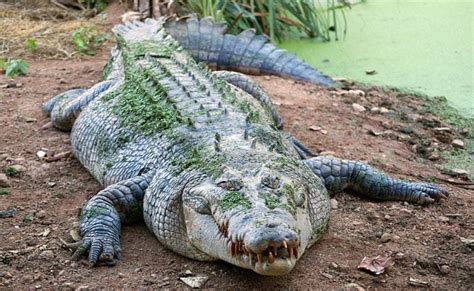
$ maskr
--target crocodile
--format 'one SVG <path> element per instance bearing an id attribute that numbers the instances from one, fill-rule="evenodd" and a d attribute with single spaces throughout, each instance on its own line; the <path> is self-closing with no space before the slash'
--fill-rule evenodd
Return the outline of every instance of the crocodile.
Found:
<path id="1" fill-rule="evenodd" d="M 407 201 L 421 204 L 432 203 L 448 196 L 447 191 L 435 185 L 405 181 L 392 178 L 361 162 L 340 159 L 330 156 L 315 156 L 298 140 L 283 130 L 283 123 L 269 97 L 258 85 L 245 75 L 235 72 L 209 70 L 205 64 L 199 63 L 165 30 L 165 19 L 119 24 L 113 28 L 117 43 L 104 70 L 104 80 L 88 89 L 73 89 L 54 97 L 43 106 L 58 130 L 70 131 L 73 154 L 87 170 L 104 188 L 84 204 L 80 216 L 79 229 L 82 239 L 76 243 L 73 257 L 77 259 L 85 255 L 93 265 L 114 264 L 121 258 L 120 232 L 122 224 L 143 221 L 162 245 L 179 254 L 200 261 L 222 260 L 264 275 L 281 275 L 289 273 L 303 253 L 323 235 L 328 226 L 330 210 L 330 194 L 350 189 L 375 199 Z"/>

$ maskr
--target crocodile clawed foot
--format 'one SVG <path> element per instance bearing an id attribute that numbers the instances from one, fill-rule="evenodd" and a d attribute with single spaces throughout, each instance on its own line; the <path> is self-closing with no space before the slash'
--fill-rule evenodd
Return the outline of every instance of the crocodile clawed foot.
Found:
<path id="1" fill-rule="evenodd" d="M 410 186 L 414 191 L 416 199 L 415 202 L 419 204 L 430 204 L 434 202 L 442 199 L 446 199 L 449 195 L 448 191 L 439 187 L 435 185 L 422 183 L 415 183 Z"/>
<path id="2" fill-rule="evenodd" d="M 73 259 L 78 260 L 84 255 L 88 252 L 88 259 L 91 266 L 100 266 L 104 265 L 111 266 L 116 265 L 117 261 L 122 257 L 122 251 L 118 239 L 112 238 L 107 236 L 95 235 L 87 235 L 80 241 L 76 242 L 77 248 L 72 256 Z"/>

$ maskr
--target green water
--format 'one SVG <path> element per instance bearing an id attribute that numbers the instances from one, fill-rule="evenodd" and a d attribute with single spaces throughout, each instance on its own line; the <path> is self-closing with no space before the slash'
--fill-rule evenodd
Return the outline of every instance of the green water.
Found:
<path id="1" fill-rule="evenodd" d="M 412 90 L 432 96 L 445 96 L 453 106 L 466 116 L 474 118 L 474 67 L 474 0 L 461 1 L 451 0 L 370 0 L 356 6 L 346 13 L 348 20 L 348 31 L 345 40 L 323 43 L 312 40 L 293 40 L 282 43 L 281 47 L 293 52 L 324 72 L 334 77 L 344 77 L 358 81 L 373 84 L 391 86 Z M 377 70 L 377 75 L 367 75 L 366 70 Z"/>

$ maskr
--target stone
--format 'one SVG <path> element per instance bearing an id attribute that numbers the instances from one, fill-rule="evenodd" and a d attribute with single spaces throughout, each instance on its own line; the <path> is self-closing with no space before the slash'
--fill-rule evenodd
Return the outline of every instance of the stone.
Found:
<path id="1" fill-rule="evenodd" d="M 349 283 L 344 286 L 344 290 L 353 291 L 365 291 L 365 289 L 359 285 L 355 283 Z"/>
<path id="2" fill-rule="evenodd" d="M 380 113 L 384 114 L 390 112 L 390 110 L 384 107 L 380 107 Z"/>
<path id="3" fill-rule="evenodd" d="M 445 223 L 450 221 L 450 219 L 448 217 L 444 216 L 439 216 L 438 219 L 439 221 L 444 222 L 445 222 Z"/>
<path id="4" fill-rule="evenodd" d="M 325 135 L 329 132 L 326 130 L 321 130 L 320 132 Z"/>
<path id="5" fill-rule="evenodd" d="M 453 147 L 461 149 L 464 149 L 465 145 L 463 141 L 458 139 L 454 139 L 451 143 Z"/>
<path id="6" fill-rule="evenodd" d="M 357 111 L 358 112 L 362 112 L 366 111 L 365 107 L 359 104 L 355 103 L 353 103 L 352 106 L 353 110 Z"/>
<path id="7" fill-rule="evenodd" d="M 41 150 L 37 152 L 36 155 L 40 161 L 41 160 L 42 160 L 46 157 L 47 153 L 45 151 Z"/>
<path id="8" fill-rule="evenodd" d="M 335 199 L 330 199 L 331 210 L 332 208 L 333 210 L 338 208 L 338 201 Z"/>
<path id="9" fill-rule="evenodd" d="M 207 276 L 194 276 L 192 277 L 181 277 L 180 280 L 190 287 L 193 288 L 200 288 L 207 282 L 208 278 Z"/>
<path id="10" fill-rule="evenodd" d="M 439 271 L 443 274 L 445 275 L 449 273 L 450 271 L 450 267 L 447 265 L 442 265 L 439 267 Z"/>
<path id="11" fill-rule="evenodd" d="M 137 268 L 133 271 L 136 273 L 140 272 L 141 270 L 141 268 Z"/>
<path id="12" fill-rule="evenodd" d="M 5 174 L 1 173 L 0 176 L 0 187 L 10 187 L 10 184 L 8 178 Z"/>
<path id="13" fill-rule="evenodd" d="M 36 217 L 40 218 L 41 219 L 45 218 L 46 216 L 46 211 L 42 210 L 40 210 L 40 211 L 36 213 Z"/>
<path id="14" fill-rule="evenodd" d="M 383 233 L 381 237 L 380 236 L 380 241 L 383 243 L 385 243 L 391 240 L 392 239 L 392 235 L 388 233 Z"/>
<path id="15" fill-rule="evenodd" d="M 38 257 L 39 259 L 47 261 L 52 261 L 50 260 L 54 259 L 54 255 L 53 251 L 49 250 L 44 250 L 46 251 L 41 252 Z"/>
<path id="16" fill-rule="evenodd" d="M 315 131 L 320 131 L 322 128 L 318 126 L 312 126 L 308 128 L 310 129 L 308 130 Z"/>
<path id="17" fill-rule="evenodd" d="M 126 276 L 124 274 L 119 272 L 118 274 L 117 274 L 119 278 L 123 278 Z"/>
<path id="18" fill-rule="evenodd" d="M 369 110 L 373 113 L 379 113 L 380 112 L 380 108 L 378 107 L 373 107 Z"/>

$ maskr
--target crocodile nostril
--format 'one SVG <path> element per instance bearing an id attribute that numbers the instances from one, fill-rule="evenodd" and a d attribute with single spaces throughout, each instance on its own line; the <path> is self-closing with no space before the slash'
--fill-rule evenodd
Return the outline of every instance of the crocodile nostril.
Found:
<path id="1" fill-rule="evenodd" d="M 280 225 L 280 223 L 274 222 L 270 223 L 265 224 L 265 227 L 272 228 L 274 228 Z"/>

